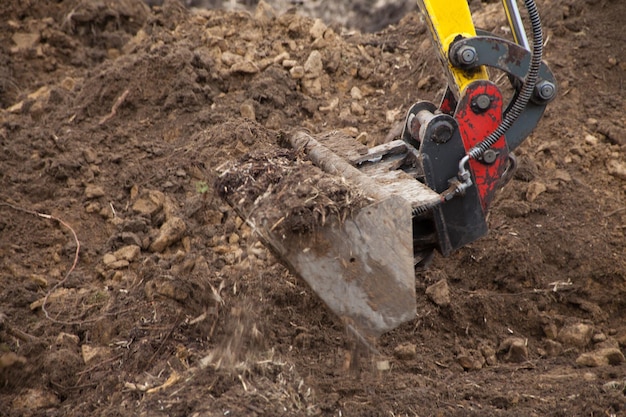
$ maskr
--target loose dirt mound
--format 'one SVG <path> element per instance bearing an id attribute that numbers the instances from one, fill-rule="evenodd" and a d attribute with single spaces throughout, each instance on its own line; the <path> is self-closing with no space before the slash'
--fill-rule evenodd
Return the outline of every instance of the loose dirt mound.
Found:
<path id="1" fill-rule="evenodd" d="M 545 26 L 547 58 L 559 81 L 560 95 L 519 153 L 520 171 L 493 203 L 489 236 L 446 259 L 437 257 L 429 272 L 417 275 L 418 317 L 379 340 L 380 355 L 361 362 L 358 376 L 347 370 L 353 352 L 342 327 L 309 290 L 275 261 L 242 220 L 217 197 L 212 185 L 227 163 L 250 153 L 276 151 L 281 135 L 299 126 L 316 133 L 337 128 L 371 146 L 394 136 L 405 111 L 417 99 L 439 100 L 444 80 L 418 15 L 408 14 L 399 24 L 376 34 L 345 33 L 294 14 L 277 15 L 263 3 L 255 12 L 189 11 L 173 0 L 151 9 L 137 1 L 102 2 L 78 1 L 2 2 L 0 29 L 0 200 L 0 415 L 159 415 L 202 416 L 229 415 L 626 415 L 623 348 L 626 344 L 626 165 L 623 33 L 616 23 L 626 19 L 626 2 L 566 0 L 538 2 Z M 505 20 L 497 4 L 474 4 L 479 25 L 503 36 Z"/>

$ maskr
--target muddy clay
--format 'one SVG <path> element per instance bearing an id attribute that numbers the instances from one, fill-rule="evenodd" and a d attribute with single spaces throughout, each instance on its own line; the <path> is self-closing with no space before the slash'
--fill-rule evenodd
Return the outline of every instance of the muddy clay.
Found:
<path id="1" fill-rule="evenodd" d="M 400 22 L 377 33 L 363 34 L 292 13 L 280 14 L 263 3 L 253 11 L 189 10 L 173 0 L 151 8 L 140 2 L 46 1 L 35 2 L 2 1 L 0 33 L 0 416 L 259 416 L 263 415 L 378 416 L 573 416 L 626 415 L 624 348 L 626 344 L 626 152 L 624 89 L 626 64 L 621 23 L 626 17 L 626 3 L 619 1 L 558 0 L 537 2 L 544 25 L 547 59 L 559 82 L 559 95 L 518 154 L 520 166 L 513 180 L 496 197 L 489 218 L 490 234 L 447 258 L 436 256 L 429 270 L 415 274 L 418 313 L 414 320 L 381 337 L 374 353 L 354 361 L 354 346 L 342 325 L 301 281 L 287 271 L 256 238 L 252 230 L 217 194 L 213 186 L 226 165 L 247 155 L 277 151 L 284 136 L 297 127 L 315 134 L 338 129 L 368 147 L 395 138 L 407 108 L 419 99 L 439 101 L 446 83 L 419 15 L 408 11 Z M 471 2 L 479 26 L 503 37 L 506 20 L 498 2 Z"/>

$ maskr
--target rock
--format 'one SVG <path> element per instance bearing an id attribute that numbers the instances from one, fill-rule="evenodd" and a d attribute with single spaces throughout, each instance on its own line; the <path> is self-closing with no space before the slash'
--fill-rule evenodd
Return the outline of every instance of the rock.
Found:
<path id="1" fill-rule="evenodd" d="M 247 60 L 243 60 L 245 61 L 237 62 L 230 67 L 231 73 L 254 74 L 259 73 L 260 69 L 254 62 Z"/>
<path id="2" fill-rule="evenodd" d="M 315 50 L 310 53 L 310 54 L 305 63 L 304 66 L 305 73 L 307 78 L 316 78 L 322 75 L 323 67 L 322 55 L 319 51 Z"/>
<path id="3" fill-rule="evenodd" d="M 240 55 L 227 51 L 226 51 L 221 55 L 220 59 L 223 64 L 229 67 L 231 67 L 235 64 L 244 60 L 244 57 Z"/>
<path id="4" fill-rule="evenodd" d="M 387 360 L 376 361 L 376 366 L 377 370 L 381 372 L 385 371 L 389 371 L 391 369 L 390 362 Z"/>
<path id="5" fill-rule="evenodd" d="M 607 339 L 607 335 L 601 332 L 599 332 L 592 335 L 592 342 L 595 344 L 606 342 L 608 338 Z"/>
<path id="6" fill-rule="evenodd" d="M 240 112 L 241 116 L 250 120 L 255 121 L 256 121 L 256 116 L 255 112 L 254 101 L 252 100 L 248 100 L 246 101 L 240 105 Z"/>
<path id="7" fill-rule="evenodd" d="M 592 337 L 593 331 L 593 327 L 589 325 L 581 323 L 570 325 L 565 327 L 560 330 L 558 336 L 557 340 L 563 344 L 567 346 L 572 346 L 580 348 L 587 346 L 590 342 Z"/>
<path id="8" fill-rule="evenodd" d="M 117 259 L 113 253 L 106 253 L 103 257 L 103 261 L 104 265 L 108 267 L 110 265 L 117 261 Z"/>
<path id="9" fill-rule="evenodd" d="M 545 350 L 547 355 L 551 357 L 556 357 L 560 355 L 563 351 L 563 347 L 562 344 L 554 340 L 547 340 L 545 343 Z"/>
<path id="10" fill-rule="evenodd" d="M 558 331 L 557 326 L 553 323 L 548 323 L 543 326 L 543 331 L 547 339 L 554 340 L 558 337 Z"/>
<path id="11" fill-rule="evenodd" d="M 13 410 L 33 410 L 56 407 L 60 404 L 59 398 L 52 392 L 40 389 L 27 389 L 26 391 L 21 393 L 13 399 L 12 404 Z"/>
<path id="12" fill-rule="evenodd" d="M 130 264 L 130 262 L 126 260 L 117 260 L 107 265 L 108 268 L 113 270 L 127 268 Z"/>
<path id="13" fill-rule="evenodd" d="M 97 198 L 101 197 L 105 195 L 105 192 L 103 188 L 99 186 L 91 184 L 90 184 L 86 186 L 85 190 L 85 194 L 86 198 L 91 199 Z"/>
<path id="14" fill-rule="evenodd" d="M 480 347 L 480 351 L 484 358 L 488 366 L 493 366 L 497 364 L 496 350 L 492 347 L 488 345 L 483 345 L 481 346 Z"/>
<path id="15" fill-rule="evenodd" d="M 485 360 L 482 354 L 477 351 L 473 350 L 468 350 L 462 349 L 460 353 L 456 357 L 457 362 L 466 371 L 482 369 L 485 363 Z"/>
<path id="16" fill-rule="evenodd" d="M 534 202 L 540 194 L 544 193 L 547 189 L 546 185 L 542 183 L 537 181 L 533 181 L 528 185 L 525 196 L 527 202 Z"/>
<path id="17" fill-rule="evenodd" d="M 121 248 L 112 254 L 118 260 L 125 260 L 131 262 L 137 259 L 140 255 L 141 249 L 138 245 L 129 245 Z"/>
<path id="18" fill-rule="evenodd" d="M 40 33 L 13 33 L 12 39 L 16 46 L 16 50 L 25 50 L 32 49 L 39 42 L 40 38 Z"/>
<path id="19" fill-rule="evenodd" d="M 365 110 L 364 107 L 357 102 L 355 101 L 356 102 L 352 102 L 351 105 L 350 109 L 352 114 L 356 116 L 362 116 L 365 114 Z"/>
<path id="20" fill-rule="evenodd" d="M 440 307 L 445 307 L 449 306 L 451 301 L 449 287 L 446 279 L 443 279 L 428 287 L 425 292 L 429 299 L 434 303 Z"/>
<path id="21" fill-rule="evenodd" d="M 504 354 L 502 359 L 506 362 L 512 362 L 516 363 L 523 362 L 528 360 L 528 354 L 527 343 L 525 339 L 515 337 L 511 337 L 502 341 L 498 349 L 499 354 Z"/>
<path id="22" fill-rule="evenodd" d="M 291 77 L 294 79 L 301 79 L 304 77 L 305 73 L 304 67 L 296 65 L 291 68 L 289 72 L 290 72 Z"/>
<path id="23" fill-rule="evenodd" d="M 265 24 L 269 22 L 276 17 L 276 12 L 273 7 L 263 0 L 260 0 L 257 5 L 254 14 L 254 18 L 259 22 Z"/>
<path id="24" fill-rule="evenodd" d="M 106 347 L 96 347 L 84 344 L 81 348 L 82 357 L 85 364 L 87 365 L 97 360 L 101 360 L 106 357 L 110 355 L 110 349 Z"/>
<path id="25" fill-rule="evenodd" d="M 141 194 L 141 195 L 134 203 L 132 207 L 133 211 L 140 214 L 148 216 L 152 216 L 153 215 L 163 208 L 165 200 L 165 196 L 162 192 L 155 190 L 150 190 Z"/>
<path id="26" fill-rule="evenodd" d="M 622 180 L 626 180 L 626 163 L 616 160 L 609 160 L 606 164 L 609 174 Z"/>
<path id="27" fill-rule="evenodd" d="M 186 224 L 180 217 L 172 217 L 164 223 L 159 230 L 159 234 L 155 240 L 151 244 L 149 249 L 153 252 L 163 252 L 168 247 L 182 238 L 186 231 Z"/>
<path id="28" fill-rule="evenodd" d="M 323 38 L 324 34 L 327 29 L 327 26 L 323 22 L 321 19 L 315 19 L 314 23 L 309 31 L 310 36 L 314 39 L 316 39 Z"/>
<path id="29" fill-rule="evenodd" d="M 354 86 L 356 87 L 352 87 L 352 88 L 350 91 L 351 98 L 352 98 L 355 100 L 362 100 L 363 98 L 363 94 L 361 90 L 358 87 Z"/>
<path id="30" fill-rule="evenodd" d="M 596 367 L 610 365 L 620 365 L 625 361 L 625 357 L 619 348 L 604 348 L 595 351 L 581 354 L 576 360 L 576 364 L 581 366 Z"/>
<path id="31" fill-rule="evenodd" d="M 417 352 L 416 345 L 412 343 L 404 343 L 397 346 L 394 350 L 394 356 L 401 360 L 409 360 L 413 359 L 417 356 Z"/>
<path id="32" fill-rule="evenodd" d="M 78 336 L 73 334 L 62 332 L 60 332 L 57 336 L 55 340 L 55 344 L 58 346 L 78 346 L 80 340 Z"/>
<path id="33" fill-rule="evenodd" d="M 17 365 L 21 366 L 26 364 L 28 360 L 24 357 L 18 355 L 13 352 L 9 352 L 0 354 L 0 371 L 5 368 L 9 368 Z"/>

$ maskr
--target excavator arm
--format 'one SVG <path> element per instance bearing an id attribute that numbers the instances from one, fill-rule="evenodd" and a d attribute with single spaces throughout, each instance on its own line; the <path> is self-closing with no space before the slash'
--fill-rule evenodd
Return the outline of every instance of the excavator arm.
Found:
<path id="1" fill-rule="evenodd" d="M 486 218 L 496 191 L 508 181 L 515 166 L 513 152 L 538 124 L 547 104 L 556 96 L 556 84 L 553 75 L 542 59 L 543 42 L 538 14 L 533 0 L 524 0 L 531 26 L 532 40 L 529 46 L 515 0 L 502 0 L 513 35 L 512 41 L 475 29 L 466 0 L 418 0 L 448 80 L 448 87 L 439 104 L 419 100 L 408 110 L 401 139 L 363 150 L 355 140 L 335 131 L 315 137 L 299 131 L 287 138 L 291 145 L 325 173 L 360 190 L 368 203 L 349 210 L 349 215 L 329 216 L 320 224 L 305 231 L 285 228 L 291 217 L 298 216 L 299 211 L 291 211 L 277 220 L 264 216 L 259 208 L 264 199 L 275 209 L 289 192 L 272 178 L 272 187 L 282 190 L 274 196 L 271 190 L 256 198 L 252 207 L 242 207 L 246 193 L 240 189 L 241 180 L 263 170 L 251 169 L 242 175 L 232 168 L 221 176 L 218 190 L 292 272 L 300 276 L 359 339 L 378 336 L 414 318 L 416 313 L 415 269 L 426 267 L 435 250 L 446 256 L 488 233 Z M 500 86 L 490 80 L 488 69 L 504 72 L 510 82 L 510 100 L 506 103 Z"/>

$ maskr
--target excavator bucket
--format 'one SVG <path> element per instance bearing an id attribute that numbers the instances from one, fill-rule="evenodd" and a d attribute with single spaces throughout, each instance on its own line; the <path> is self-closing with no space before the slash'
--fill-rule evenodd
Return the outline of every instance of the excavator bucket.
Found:
<path id="1" fill-rule="evenodd" d="M 260 201 L 269 199 L 272 209 L 289 199 L 288 192 L 297 193 L 298 185 L 278 191 L 277 183 L 284 179 L 274 179 L 265 193 L 256 193 L 254 203 L 245 205 L 246 193 L 241 193 L 243 179 L 261 171 L 276 172 L 276 167 L 260 169 L 257 165 L 242 175 L 230 169 L 218 184 L 218 190 L 235 209 L 253 228 L 260 238 L 292 272 L 301 277 L 334 313 L 341 318 L 347 327 L 361 337 L 376 337 L 415 317 L 416 311 L 413 236 L 413 208 L 434 202 L 439 196 L 408 173 L 415 157 L 401 140 L 370 149 L 338 132 L 322 135 L 318 140 L 300 131 L 289 138 L 291 145 L 300 155 L 304 154 L 323 174 L 357 191 L 361 196 L 361 203 L 347 211 L 335 210 L 335 215 L 326 215 L 321 223 L 304 231 L 300 228 L 281 227 L 303 213 L 297 210 L 272 216 L 267 215 L 270 210 L 259 207 Z M 290 172 L 284 172 L 276 176 L 285 177 Z M 233 181 L 233 174 L 239 180 Z"/>

